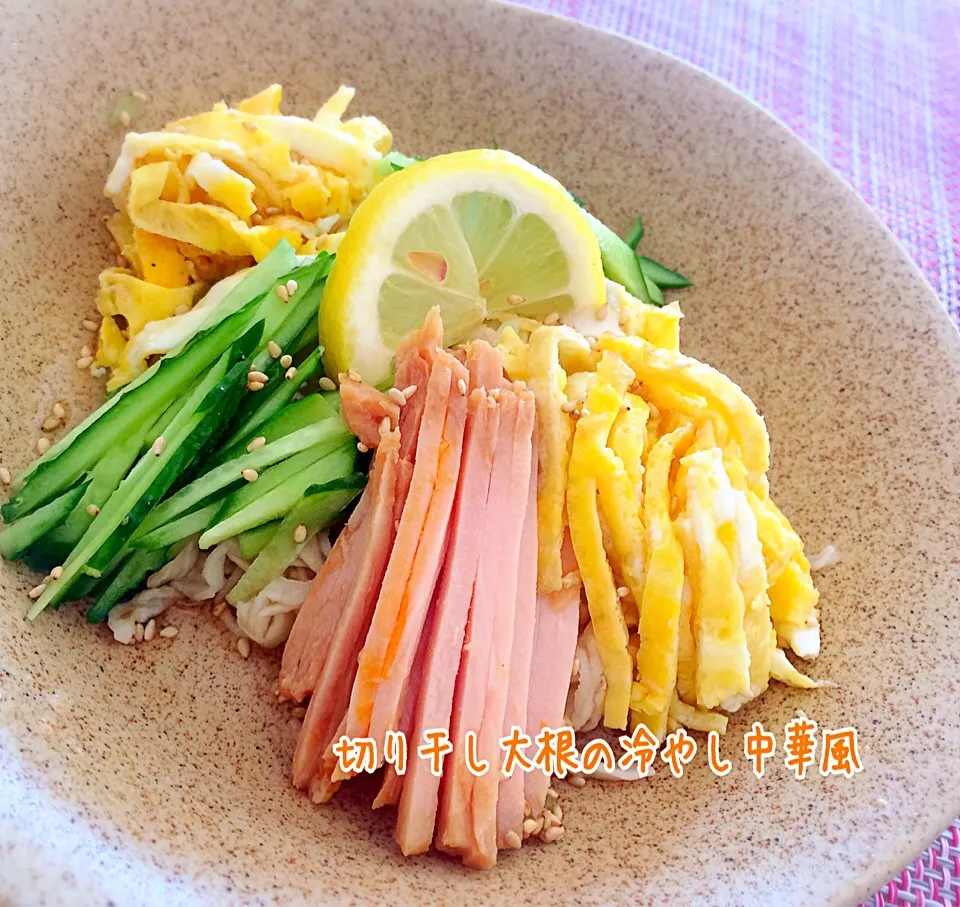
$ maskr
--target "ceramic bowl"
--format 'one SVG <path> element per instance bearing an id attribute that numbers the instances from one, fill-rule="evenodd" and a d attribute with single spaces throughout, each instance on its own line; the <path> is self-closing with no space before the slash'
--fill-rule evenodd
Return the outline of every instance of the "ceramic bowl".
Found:
<path id="1" fill-rule="evenodd" d="M 356 110 L 380 116 L 394 131 L 396 148 L 423 155 L 498 142 L 552 172 L 617 230 L 644 215 L 646 253 L 692 276 L 697 286 L 682 294 L 684 348 L 733 375 L 758 404 L 772 435 L 772 491 L 813 552 L 833 543 L 841 563 L 820 577 L 824 650 L 810 671 L 836 686 L 808 693 L 778 686 L 735 716 L 723 745 L 735 768 L 723 779 L 710 773 L 703 750 L 680 781 L 662 769 L 652 780 L 562 788 L 567 833 L 560 843 L 505 855 L 494 870 L 477 874 L 435 854 L 404 860 L 392 840 L 392 815 L 369 810 L 370 789 L 346 790 L 326 807 L 313 806 L 288 780 L 296 731 L 269 691 L 279 664 L 268 653 L 241 660 L 229 632 L 203 608 L 174 612 L 179 637 L 136 647 L 121 647 L 70 607 L 23 620 L 35 575 L 9 564 L 0 566 L 0 900 L 19 905 L 623 903 L 783 905 L 856 903 L 917 855 L 960 810 L 960 689 L 954 664 L 960 645 L 960 341 L 933 293 L 900 247 L 849 188 L 787 130 L 728 87 L 671 57 L 616 37 L 515 8 L 438 0 L 188 4 L 174 0 L 35 0 L 5 6 L 0 64 L 0 270 L 6 290 L 0 298 L 0 459 L 16 473 L 32 458 L 45 411 L 62 398 L 74 424 L 103 397 L 101 384 L 75 368 L 100 271 L 112 254 L 100 217 L 110 209 L 101 189 L 123 135 L 106 120 L 113 99 L 136 88 L 150 96 L 140 130 L 282 81 L 288 109 L 308 115 L 342 82 L 357 86 Z M 824 728 L 857 727 L 863 771 L 853 777 L 790 779 L 779 751 L 758 780 L 743 757 L 743 733 L 757 720 L 778 735 L 800 709 Z"/>

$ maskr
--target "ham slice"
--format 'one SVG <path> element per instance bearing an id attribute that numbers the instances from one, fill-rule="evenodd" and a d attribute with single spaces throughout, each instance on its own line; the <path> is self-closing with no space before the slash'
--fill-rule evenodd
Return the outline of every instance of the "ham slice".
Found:
<path id="1" fill-rule="evenodd" d="M 488 527 L 497 526 L 488 536 L 475 591 L 476 607 L 485 606 L 494 609 L 493 632 L 479 742 L 480 758 L 489 762 L 491 770 L 474 779 L 472 802 L 475 848 L 465 855 L 465 863 L 476 868 L 488 868 L 495 865 L 497 853 L 497 811 L 501 758 L 500 745 L 508 696 L 515 627 L 520 550 L 529 493 L 535 408 L 532 394 L 525 390 L 520 393 L 505 391 L 502 398 L 504 410 L 515 408 L 514 432 L 509 450 L 504 452 L 504 459 L 510 461 L 510 477 L 505 498 L 490 501 L 496 513 L 496 523 L 487 522 Z"/>
<path id="2" fill-rule="evenodd" d="M 381 756 L 386 731 L 397 729 L 404 686 L 439 572 L 460 465 L 467 401 L 457 386 L 468 377 L 463 365 L 443 350 L 436 349 L 428 383 L 410 487 L 366 642 L 361 652 L 347 717 L 347 734 L 351 737 L 373 737 Z M 338 767 L 334 773 L 334 780 L 344 779 Z M 401 438 L 404 429 L 401 414 Z"/>
<path id="3" fill-rule="evenodd" d="M 505 556 L 499 537 L 504 533 L 512 480 L 513 452 L 518 412 L 517 397 L 511 393 L 499 396 L 500 425 L 488 497 L 488 504 L 477 577 L 470 609 L 466 643 L 463 647 L 456 687 L 451 728 L 451 742 L 454 748 L 448 757 L 441 785 L 441 803 L 437 827 L 436 846 L 445 852 L 462 855 L 465 861 L 476 858 L 477 849 L 473 826 L 472 802 L 475 777 L 467 767 L 466 734 L 471 731 L 478 735 L 477 756 L 480 751 L 479 737 L 484 717 L 497 613 L 497 577 L 505 567 L 497 558 Z M 499 775 L 499 759 L 494 759 L 488 770 L 496 779 Z"/>
<path id="4" fill-rule="evenodd" d="M 531 466 L 526 510 L 520 547 L 513 643 L 508 690 L 503 726 L 503 736 L 509 736 L 514 726 L 525 732 L 537 606 L 537 568 L 538 546 L 537 523 L 537 465 L 535 457 Z M 511 776 L 500 778 L 497 808 L 497 846 L 502 849 L 515 847 L 522 838 L 522 826 L 524 819 L 524 772 L 516 767 Z"/>
<path id="5" fill-rule="evenodd" d="M 463 458 L 446 558 L 435 599 L 435 614 L 426 651 L 420 694 L 410 749 L 411 754 L 422 743 L 424 730 L 442 729 L 449 732 L 454 691 L 469 609 L 478 568 L 491 473 L 499 429 L 499 410 L 483 390 L 474 390 L 469 396 Z M 427 762 L 418 758 L 410 758 L 399 806 L 396 839 L 404 855 L 426 852 L 432 843 L 441 780 L 430 772 Z"/>
<path id="6" fill-rule="evenodd" d="M 299 674 L 298 686 L 290 679 L 287 685 L 295 689 L 312 685 L 313 693 L 299 738 L 293 765 L 294 784 L 308 789 L 322 771 L 322 756 L 334 739 L 334 731 L 343 719 L 347 706 L 358 653 L 368 627 L 395 536 L 395 515 L 402 505 L 403 469 L 399 458 L 400 434 L 395 430 L 384 435 L 377 449 L 371 479 L 366 492 L 369 502 L 343 570 L 350 575 L 352 585 L 348 594 L 337 600 L 327 610 L 337 609 L 339 617 L 329 645 L 329 654 L 323 661 L 323 672 L 314 679 L 315 664 L 305 663 Z M 334 547 L 331 557 L 341 543 L 342 535 Z M 296 621 L 304 619 L 302 610 Z"/>
<path id="7" fill-rule="evenodd" d="M 384 417 L 388 418 L 391 428 L 399 424 L 400 406 L 388 396 L 375 388 L 351 378 L 347 375 L 340 375 L 341 412 L 349 428 L 363 444 L 372 449 L 380 443 L 380 426 Z"/>
<path id="8" fill-rule="evenodd" d="M 413 462 L 418 444 L 420 426 L 426 404 L 426 392 L 436 352 L 443 345 L 443 327 L 438 308 L 434 307 L 429 313 L 421 330 L 410 335 L 398 345 L 395 386 L 402 390 L 412 387 L 418 388 L 400 412 L 400 424 L 402 441 L 400 457 Z"/>
<path id="9" fill-rule="evenodd" d="M 579 631 L 580 587 L 576 585 L 553 592 L 538 594 L 526 718 L 526 733 L 533 741 L 544 727 L 558 728 L 563 725 L 564 708 L 572 671 L 573 660 Z M 524 794 L 533 816 L 539 816 L 543 809 L 551 778 L 537 768 L 524 776 Z M 564 540 L 562 555 L 562 566 L 565 575 L 577 568 L 568 532 Z"/>

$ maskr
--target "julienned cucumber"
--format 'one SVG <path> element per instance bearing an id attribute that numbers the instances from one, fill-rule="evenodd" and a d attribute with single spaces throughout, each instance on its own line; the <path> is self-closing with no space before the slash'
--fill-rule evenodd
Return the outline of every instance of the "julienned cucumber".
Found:
<path id="1" fill-rule="evenodd" d="M 253 599 L 274 579 L 280 576 L 296 559 L 308 539 L 320 530 L 330 525 L 343 510 L 360 492 L 366 484 L 366 475 L 355 474 L 325 484 L 308 488 L 302 500 L 290 510 L 251 566 L 227 596 L 227 600 L 233 605 Z M 303 526 L 303 541 L 297 541 L 297 529 Z"/>
<path id="2" fill-rule="evenodd" d="M 350 437 L 349 430 L 340 415 L 308 426 L 223 464 L 206 473 L 159 505 L 145 522 L 134 538 L 144 535 L 185 513 L 191 508 L 230 485 L 244 481 L 242 474 L 245 470 L 252 469 L 258 472 L 309 448 L 315 449 L 322 446 L 327 452 L 340 445 Z"/>
<path id="3" fill-rule="evenodd" d="M 169 560 L 166 548 L 146 551 L 135 551 L 128 555 L 109 583 L 86 613 L 86 621 L 91 624 L 101 623 L 107 618 L 109 611 L 129 593 L 137 589 L 150 573 L 160 569 Z"/>
<path id="4" fill-rule="evenodd" d="M 589 212 L 583 211 L 585 216 L 599 244 L 603 269 L 606 276 L 613 281 L 622 285 L 629 293 L 642 302 L 652 304 L 644 277 L 634 250 L 624 241 Z"/>
<path id="5" fill-rule="evenodd" d="M 248 561 L 253 561 L 263 549 L 281 524 L 282 520 L 275 520 L 239 534 L 236 538 L 240 553 L 240 557 Z"/>
<path id="6" fill-rule="evenodd" d="M 168 427 L 164 436 L 165 445 L 157 456 L 152 449 L 143 455 L 117 490 L 104 504 L 80 542 L 64 563 L 60 578 L 51 582 L 27 615 L 33 619 L 48 606 L 64 599 L 81 570 L 102 574 L 133 532 L 174 481 L 216 426 L 228 406 L 232 410 L 245 384 L 246 359 L 257 346 L 261 338 L 263 325 L 259 322 L 244 333 L 219 359 L 195 388 Z M 230 322 L 227 318 L 214 332 Z"/>
<path id="7" fill-rule="evenodd" d="M 352 443 L 348 443 L 290 476 L 267 492 L 258 496 L 245 506 L 220 521 L 202 535 L 199 543 L 201 548 L 207 548 L 249 529 L 286 515 L 301 498 L 309 486 L 349 475 L 353 470 L 357 454 L 356 448 Z M 294 457 L 274 469 L 281 469 L 293 461 Z M 247 487 L 257 486 L 256 482 Z"/>
<path id="8" fill-rule="evenodd" d="M 212 523 L 223 502 L 218 499 L 211 503 L 177 517 L 140 536 L 136 536 L 130 543 L 131 547 L 137 550 L 150 550 L 165 549 L 177 542 L 196 534 L 201 533 Z"/>
<path id="9" fill-rule="evenodd" d="M 284 240 L 232 290 L 216 308 L 197 334 L 184 346 L 169 353 L 134 381 L 121 389 L 31 465 L 18 479 L 14 496 L 0 510 L 5 521 L 12 522 L 67 488 L 86 470 L 96 463 L 118 439 L 124 439 L 147 420 L 153 421 L 174 401 L 182 398 L 198 377 L 253 321 L 255 304 L 279 279 L 296 266 L 296 256 L 291 246 Z"/>
<path id="10" fill-rule="evenodd" d="M 5 529 L 0 535 L 0 556 L 7 560 L 18 559 L 31 545 L 39 545 L 48 533 L 66 519 L 83 497 L 90 482 L 88 478 L 59 497 L 42 506 L 26 517 Z"/>
<path id="11" fill-rule="evenodd" d="M 647 280 L 652 282 L 661 288 L 679 289 L 691 286 L 692 282 L 682 275 L 644 256 L 637 256 L 642 271 Z"/>

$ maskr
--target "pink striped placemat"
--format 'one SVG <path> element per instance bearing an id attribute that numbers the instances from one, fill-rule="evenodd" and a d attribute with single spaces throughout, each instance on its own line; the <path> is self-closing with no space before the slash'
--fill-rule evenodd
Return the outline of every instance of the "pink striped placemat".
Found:
<path id="1" fill-rule="evenodd" d="M 938 294 L 956 324 L 960 325 L 960 0 L 620 0 L 512 0 L 523 5 L 550 12 L 643 41 L 693 63 L 723 79 L 772 112 L 848 180 L 908 250 Z M 960 818 L 926 852 L 865 903 L 864 907 L 960 905 Z"/>

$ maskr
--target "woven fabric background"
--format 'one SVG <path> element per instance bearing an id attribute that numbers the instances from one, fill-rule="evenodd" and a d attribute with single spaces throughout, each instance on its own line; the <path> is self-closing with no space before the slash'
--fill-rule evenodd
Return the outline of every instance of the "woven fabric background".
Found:
<path id="1" fill-rule="evenodd" d="M 915 260 L 954 319 L 960 326 L 960 0 L 513 0 L 518 3 L 641 40 L 691 62 L 731 84 L 782 120 L 848 181 L 881 218 Z M 871 907 L 894 905 L 959 907 L 960 903 L 960 818 L 924 854 L 865 903 Z"/>

